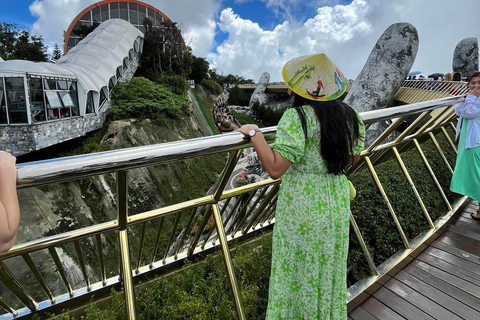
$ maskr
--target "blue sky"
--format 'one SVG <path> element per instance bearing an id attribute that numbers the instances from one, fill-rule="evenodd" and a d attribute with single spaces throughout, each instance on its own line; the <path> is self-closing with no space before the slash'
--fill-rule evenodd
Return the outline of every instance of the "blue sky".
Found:
<path id="1" fill-rule="evenodd" d="M 436 72 L 450 72 L 453 52 L 457 42 L 467 37 L 479 37 L 478 16 L 480 0 L 311 0 L 142 0 L 160 9 L 172 20 L 180 23 L 187 43 L 192 46 L 195 55 L 207 58 L 218 72 L 225 74 L 232 73 L 257 80 L 263 72 L 270 72 L 271 81 L 281 81 L 280 70 L 287 61 L 297 56 L 321 52 L 326 53 L 347 77 L 354 79 L 362 69 L 369 54 L 379 37 L 387 27 L 396 22 L 410 22 L 418 31 L 420 43 L 413 70 L 421 70 L 425 74 Z M 46 45 L 52 48 L 55 43 L 63 45 L 63 32 L 81 10 L 98 1 L 93 0 L 1 0 L 2 8 L 0 12 L 0 22 L 16 23 L 19 27 L 28 29 L 33 33 L 43 35 Z"/>
<path id="2" fill-rule="evenodd" d="M 17 0 L 13 1 L 3 0 L 2 3 L 0 13 L 0 22 L 4 22 L 15 23 L 18 27 L 22 28 L 31 29 L 32 26 L 36 19 L 36 18 L 32 16 L 29 10 L 29 5 L 34 1 L 30 0 Z"/>

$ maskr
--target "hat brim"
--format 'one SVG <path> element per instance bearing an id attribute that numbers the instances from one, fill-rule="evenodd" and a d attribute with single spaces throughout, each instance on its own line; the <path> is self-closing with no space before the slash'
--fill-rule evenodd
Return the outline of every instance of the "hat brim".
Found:
<path id="1" fill-rule="evenodd" d="M 322 53 L 295 58 L 286 63 L 282 70 L 282 75 L 284 80 L 292 91 L 306 99 L 320 101 L 328 101 L 340 98 L 346 90 L 347 80 L 343 74 L 327 56 Z"/>

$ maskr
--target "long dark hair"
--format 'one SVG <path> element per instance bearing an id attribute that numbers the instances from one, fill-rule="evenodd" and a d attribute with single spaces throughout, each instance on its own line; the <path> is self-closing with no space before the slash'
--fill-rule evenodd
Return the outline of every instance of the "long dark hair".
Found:
<path id="1" fill-rule="evenodd" d="M 301 96 L 295 95 L 294 107 L 297 109 L 305 136 L 307 140 L 307 125 L 304 111 L 301 106 L 306 105 L 310 105 L 313 109 L 319 122 L 321 132 L 320 141 L 320 152 L 327 164 L 328 173 L 336 175 L 343 174 L 353 152 L 353 148 L 360 137 L 359 125 L 359 121 L 354 110 L 348 105 L 339 100 L 327 101 L 316 101 L 304 99 Z"/>

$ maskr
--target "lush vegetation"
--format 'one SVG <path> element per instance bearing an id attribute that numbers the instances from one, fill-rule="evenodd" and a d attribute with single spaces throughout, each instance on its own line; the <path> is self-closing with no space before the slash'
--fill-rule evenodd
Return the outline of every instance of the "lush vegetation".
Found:
<path id="1" fill-rule="evenodd" d="M 230 110 L 229 113 L 233 115 L 237 120 L 240 124 L 255 124 L 259 126 L 260 127 L 265 127 L 265 125 L 261 122 L 260 122 L 249 116 L 245 114 L 236 112 L 232 110 Z"/>
<path id="2" fill-rule="evenodd" d="M 185 95 L 180 95 L 176 94 L 163 85 L 156 84 L 146 78 L 136 77 L 125 83 L 119 83 L 115 88 L 112 95 L 115 100 L 115 106 L 108 110 L 108 119 L 115 120 L 129 118 L 147 118 L 163 121 L 165 116 L 173 118 L 177 118 L 188 112 L 189 106 Z"/>
<path id="3" fill-rule="evenodd" d="M 283 110 L 275 110 L 260 104 L 258 101 L 253 104 L 252 109 L 253 112 L 256 118 L 261 122 L 268 126 L 273 126 L 277 125 L 281 118 L 284 112 Z"/>
<path id="4" fill-rule="evenodd" d="M 174 273 L 158 278 L 153 281 L 137 286 L 135 291 L 137 304 L 137 319 L 202 319 L 236 319 L 236 312 L 222 256 L 217 254 Z M 232 256 L 238 282 L 242 290 L 242 297 L 247 319 L 264 319 L 267 304 L 270 267 L 271 243 L 271 234 L 259 238 L 232 251 Z M 122 293 L 113 292 L 110 303 L 93 303 L 87 306 L 82 319 L 87 320 L 107 319 L 112 320 L 125 320 L 125 313 L 124 302 Z M 74 319 L 74 317 L 67 314 L 63 314 L 51 319 L 60 320 Z"/>
<path id="5" fill-rule="evenodd" d="M 234 86 L 229 88 L 228 91 L 229 93 L 228 104 L 232 105 L 236 105 L 247 106 L 249 105 L 250 98 L 246 95 L 244 91 L 237 86 L 236 85 Z"/>
<path id="6" fill-rule="evenodd" d="M 349 177 L 357 190 L 357 196 L 351 203 L 353 213 L 376 265 L 380 264 L 404 246 L 386 205 L 373 180 L 368 170 L 364 169 L 353 174 Z M 429 228 L 425 217 L 415 196 L 398 163 L 393 157 L 375 166 L 375 169 L 409 242 L 423 231 Z M 433 221 L 446 212 L 447 208 L 435 184 L 417 150 L 411 146 L 400 155 L 406 166 L 427 210 Z M 451 173 L 439 155 L 432 141 L 428 140 L 422 144 L 422 148 L 441 185 L 443 190 L 451 203 L 457 196 L 449 190 Z M 352 272 L 349 277 L 350 284 L 370 274 L 369 269 L 354 233 L 351 231 L 350 236 L 349 265 L 353 267 Z M 448 144 L 443 134 L 441 133 L 435 136 L 442 147 L 451 166 L 455 163 L 456 155 Z"/>
<path id="7" fill-rule="evenodd" d="M 202 99 L 194 89 L 193 91 L 192 91 L 197 102 L 200 107 L 200 109 L 210 128 L 213 134 L 218 133 L 218 129 L 213 118 L 212 111 L 212 101 L 211 101 L 207 99 Z"/>
<path id="8" fill-rule="evenodd" d="M 255 84 L 255 81 L 251 79 L 245 79 L 244 77 L 236 75 L 229 74 L 225 76 L 226 75 L 221 75 L 211 70 L 209 73 L 212 80 L 216 81 L 218 83 L 223 86 L 225 84 L 229 85 L 248 84 Z"/>
<path id="9" fill-rule="evenodd" d="M 44 45 L 42 36 L 36 35 L 32 35 L 26 30 L 19 29 L 15 24 L 0 22 L 0 57 L 6 60 L 10 60 L 14 59 L 36 61 L 47 61 L 47 47 Z"/>
<path id="10" fill-rule="evenodd" d="M 210 92 L 216 95 L 220 95 L 221 94 L 223 90 L 221 85 L 220 85 L 216 82 L 212 80 L 202 79 L 200 83 L 203 86 Z"/>

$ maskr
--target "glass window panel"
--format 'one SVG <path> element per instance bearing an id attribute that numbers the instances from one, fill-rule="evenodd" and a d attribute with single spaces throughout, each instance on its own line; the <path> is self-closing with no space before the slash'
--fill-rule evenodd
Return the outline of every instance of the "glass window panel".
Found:
<path id="1" fill-rule="evenodd" d="M 109 89 L 109 92 L 114 88 L 115 84 L 115 77 L 111 77 L 113 78 L 110 78 L 109 83 L 109 87 L 108 85 Z"/>
<path id="2" fill-rule="evenodd" d="M 71 37 L 70 37 L 68 41 L 68 50 L 69 50 L 75 46 L 76 45 L 75 38 Z"/>
<path id="3" fill-rule="evenodd" d="M 44 89 L 47 90 L 56 90 L 56 81 L 53 79 L 44 79 Z"/>
<path id="4" fill-rule="evenodd" d="M 28 82 L 29 84 L 29 88 L 32 89 L 42 89 L 42 85 L 41 80 L 40 78 L 30 78 Z"/>
<path id="5" fill-rule="evenodd" d="M 118 5 L 118 3 L 110 3 L 110 18 L 112 19 L 116 18 L 120 18 L 120 13 Z"/>
<path id="6" fill-rule="evenodd" d="M 95 112 L 93 98 L 93 93 L 90 91 L 87 96 L 86 113 L 88 114 L 93 113 Z"/>
<path id="7" fill-rule="evenodd" d="M 74 105 L 74 104 L 69 92 L 58 92 L 59 95 L 62 101 L 64 106 L 67 107 L 73 107 Z"/>
<path id="8" fill-rule="evenodd" d="M 43 93 L 42 82 L 40 78 L 30 78 L 28 82 L 29 84 L 30 92 L 29 90 L 30 106 L 31 118 L 33 122 L 40 122 L 46 120 L 46 114 L 44 102 L 44 97 Z"/>
<path id="9" fill-rule="evenodd" d="M 57 89 L 60 90 L 68 90 L 67 83 L 67 81 L 63 80 L 58 80 L 57 83 Z"/>
<path id="10" fill-rule="evenodd" d="M 107 20 L 109 19 L 108 4 L 106 4 L 101 6 L 101 20 L 102 22 Z"/>
<path id="11" fill-rule="evenodd" d="M 45 94 L 46 94 L 47 102 L 47 108 L 49 108 L 49 107 L 53 109 L 56 108 L 61 108 L 62 106 L 62 105 L 59 98 L 57 94 L 57 92 L 50 91 L 46 91 Z"/>
<path id="12" fill-rule="evenodd" d="M 3 124 L 7 124 L 7 110 L 5 98 L 5 91 L 3 85 L 3 78 L 0 78 L 0 123 Z"/>
<path id="13" fill-rule="evenodd" d="M 90 11 L 88 12 L 83 16 L 82 17 L 80 20 L 87 21 L 91 21 L 91 16 Z"/>
<path id="14" fill-rule="evenodd" d="M 72 115 L 73 116 L 79 116 L 78 96 L 77 95 L 77 87 L 76 82 L 74 82 L 68 81 L 67 85 L 68 84 L 70 92 L 70 97 L 72 100 L 73 106 L 71 107 Z"/>
<path id="15" fill-rule="evenodd" d="M 129 7 L 130 23 L 134 25 L 138 25 L 139 23 L 137 7 L 137 4 L 128 3 Z"/>
<path id="16" fill-rule="evenodd" d="M 100 107 L 101 107 L 103 103 L 107 100 L 107 98 L 104 92 L 103 87 L 100 91 L 100 105 L 99 103 Z"/>
<path id="17" fill-rule="evenodd" d="M 145 17 L 146 17 L 146 7 L 142 6 L 143 5 L 138 5 L 138 14 L 139 24 L 142 25 L 143 25 Z"/>
<path id="18" fill-rule="evenodd" d="M 124 58 L 123 63 L 123 69 L 126 70 L 128 66 L 128 58 Z"/>
<path id="19" fill-rule="evenodd" d="M 155 18 L 155 13 L 152 9 L 148 8 L 148 17 L 151 18 L 153 24 L 154 16 Z"/>
<path id="20" fill-rule="evenodd" d="M 128 10 L 127 3 L 119 3 L 120 9 L 120 18 L 124 20 L 128 21 Z"/>
<path id="21" fill-rule="evenodd" d="M 93 21 L 101 22 L 100 9 L 100 7 L 95 7 L 92 11 L 93 17 Z"/>
<path id="22" fill-rule="evenodd" d="M 142 25 L 137 28 L 142 32 L 145 33 L 145 27 Z"/>
<path id="23" fill-rule="evenodd" d="M 7 101 L 8 113 L 10 119 L 10 123 L 28 123 L 28 121 L 25 96 L 26 96 L 24 84 L 24 78 L 20 77 L 5 78 L 5 85 L 7 97 Z"/>
<path id="24" fill-rule="evenodd" d="M 118 67 L 116 71 L 117 81 L 120 77 L 121 79 L 122 73 L 122 67 Z"/>

